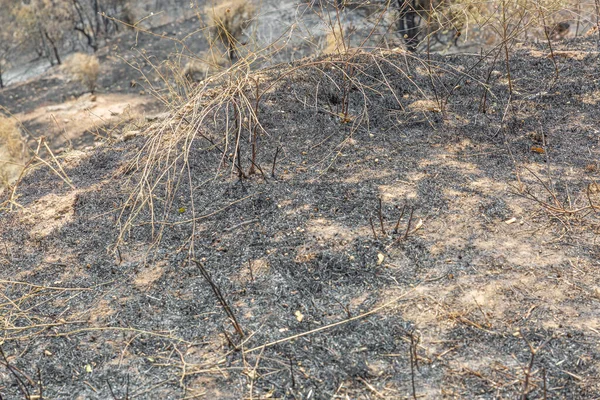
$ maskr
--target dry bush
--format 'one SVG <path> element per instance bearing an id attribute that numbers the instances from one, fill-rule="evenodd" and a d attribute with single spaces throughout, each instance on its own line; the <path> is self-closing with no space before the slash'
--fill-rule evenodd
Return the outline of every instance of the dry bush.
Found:
<path id="1" fill-rule="evenodd" d="M 25 144 L 19 128 L 16 122 L 12 119 L 0 116 L 0 187 L 9 185 L 18 177 L 24 165 L 25 151 Z"/>
<path id="2" fill-rule="evenodd" d="M 237 49 L 243 38 L 245 29 L 247 29 L 256 13 L 256 9 L 252 3 L 246 0 L 230 0 L 217 5 L 210 5 L 206 7 L 205 14 L 209 16 L 209 25 L 214 36 L 217 39 L 227 48 L 227 54 L 232 62 L 236 57 L 236 53 Z"/>
<path id="3" fill-rule="evenodd" d="M 67 72 L 73 76 L 73 78 L 80 82 L 93 94 L 96 89 L 100 66 L 98 58 L 96 56 L 83 53 L 76 53 L 71 57 L 66 66 Z"/>
<path id="4" fill-rule="evenodd" d="M 246 28 L 255 11 L 249 2 L 234 0 L 204 9 L 211 22 L 212 38 L 224 45 L 230 58 L 239 57 L 239 62 L 226 72 L 216 74 L 211 81 L 182 90 L 173 85 L 172 92 L 177 94 L 169 104 L 175 112 L 152 132 L 140 153 L 145 165 L 140 171 L 139 185 L 127 200 L 128 210 L 121 215 L 122 227 L 118 241 L 123 240 L 137 219 L 149 212 L 151 221 L 156 221 L 159 211 L 154 200 L 159 190 L 167 190 L 158 197 L 167 199 L 163 206 L 167 209 L 173 205 L 175 181 L 186 179 L 181 172 L 187 169 L 193 142 L 201 139 L 207 141 L 220 158 L 219 167 L 226 165 L 243 180 L 253 175 L 255 165 L 266 180 L 255 155 L 262 154 L 262 145 L 268 136 L 262 125 L 261 103 L 270 89 L 277 86 L 277 82 L 266 83 L 267 74 L 251 74 L 250 55 L 245 58 L 239 46 Z M 362 37 L 352 42 L 352 51 L 348 52 L 349 38 L 357 36 L 352 32 L 343 12 L 329 8 L 317 15 L 330 31 L 322 46 L 322 53 L 337 53 L 344 56 L 307 62 L 301 66 L 294 66 L 295 70 L 306 69 L 318 75 L 323 70 L 332 71 L 337 78 L 333 86 L 340 103 L 326 110 L 338 117 L 341 123 L 351 125 L 354 130 L 369 119 L 366 93 L 371 89 L 363 82 L 364 77 L 361 66 L 367 59 L 387 65 L 386 58 L 367 46 L 378 41 L 379 33 L 367 44 L 368 37 Z M 495 33 L 496 40 L 505 43 L 508 52 L 512 40 L 531 24 L 538 21 L 540 12 L 533 6 L 526 8 L 524 0 L 504 1 L 505 10 L 479 0 L 431 0 L 428 14 L 421 15 L 415 20 L 430 28 L 429 34 L 454 35 L 453 30 L 478 31 L 489 30 Z M 439 78 L 438 67 L 427 58 L 406 53 L 406 59 L 415 59 L 416 64 L 425 72 L 419 75 L 428 76 L 434 94 L 428 96 L 420 87 L 416 89 L 424 96 L 413 103 L 407 110 L 414 113 L 445 112 L 447 103 L 452 91 L 446 94 L 445 83 Z M 210 56 L 188 63 L 183 70 L 177 65 L 177 76 L 201 79 L 221 63 Z M 389 11 L 393 4 L 389 2 L 371 20 L 374 25 L 383 24 L 385 32 L 389 32 L 383 13 Z M 555 17 L 557 0 L 541 9 L 548 27 Z M 394 65 L 399 75 L 409 77 L 413 74 Z M 353 105 L 353 97 L 362 97 L 364 106 Z M 394 89 L 383 76 L 383 82 L 395 98 Z M 257 58 L 272 51 L 254 50 Z M 368 25 L 369 36 L 379 27 Z M 218 45 L 210 49 L 218 54 Z M 359 25 L 360 33 L 365 32 L 365 28 Z M 398 99 L 400 109 L 404 107 Z M 417 85 L 411 77 L 411 84 Z M 158 96 L 166 97 L 157 91 Z"/>

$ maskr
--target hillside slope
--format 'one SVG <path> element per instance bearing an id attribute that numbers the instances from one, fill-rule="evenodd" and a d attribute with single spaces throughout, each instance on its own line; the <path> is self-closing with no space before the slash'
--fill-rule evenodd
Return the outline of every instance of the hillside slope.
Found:
<path id="1" fill-rule="evenodd" d="M 434 56 L 430 63 L 400 51 L 359 53 L 351 58 L 317 58 L 257 72 L 241 90 L 251 101 L 257 89 L 264 92 L 254 112 L 260 122 L 257 163 L 261 171 L 240 181 L 227 156 L 235 143 L 225 142 L 226 118 L 198 119 L 209 104 L 230 89 L 226 79 L 203 91 L 173 115 L 146 127 L 145 133 L 65 158 L 62 166 L 75 189 L 49 170 L 41 168 L 21 182 L 13 211 L 0 210 L 1 348 L 6 358 L 0 364 L 0 392 L 4 398 L 23 398 L 19 385 L 48 398 L 106 399 L 119 398 L 267 398 L 514 398 L 528 392 L 530 398 L 585 399 L 600 397 L 600 229 L 599 144 L 600 58 L 591 40 L 579 39 L 556 45 L 559 79 L 546 49 L 523 46 L 511 58 L 513 92 L 510 96 L 503 62 L 474 55 Z M 245 336 L 237 334 L 206 278 L 206 271 L 228 304 Z M 155 184 L 150 200 L 135 219 L 131 201 L 145 197 L 145 189 Z M 248 122 L 241 122 L 241 154 L 250 154 Z M 189 151 L 187 159 L 166 159 L 167 150 Z M 152 157 L 164 163 L 145 166 Z"/>

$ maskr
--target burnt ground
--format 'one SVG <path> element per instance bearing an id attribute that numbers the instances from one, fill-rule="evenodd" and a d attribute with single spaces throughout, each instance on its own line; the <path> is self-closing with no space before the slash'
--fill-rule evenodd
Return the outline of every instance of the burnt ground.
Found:
<path id="1" fill-rule="evenodd" d="M 110 40 L 107 44 L 96 53 L 101 65 L 96 96 L 101 99 L 107 97 L 103 103 L 111 103 L 128 102 L 137 115 L 151 115 L 160 113 L 166 105 L 155 95 L 157 91 L 162 91 L 164 84 L 156 71 L 162 69 L 166 60 L 181 60 L 183 65 L 189 57 L 194 57 L 208 48 L 197 18 L 190 18 L 144 31 L 126 30 Z M 131 122 L 131 113 L 118 113 L 118 117 L 110 121 L 91 105 L 81 104 L 87 100 L 85 87 L 65 73 L 60 66 L 55 66 L 42 75 L 0 90 L 0 103 L 11 115 L 15 115 L 22 123 L 28 137 L 32 143 L 41 136 L 46 136 L 54 150 L 63 149 L 68 146 L 60 136 L 65 133 L 73 141 L 68 145 L 79 149 L 94 143 L 99 137 L 106 137 L 115 125 Z M 78 107 L 92 110 L 85 115 L 61 115 L 61 111 L 72 111 Z M 94 123 L 77 124 L 70 122 L 90 118 L 101 114 Z M 85 100 L 77 103 L 78 98 Z M 115 101 L 115 96 L 121 97 Z M 68 56 L 64 61 L 68 62 Z"/>
<path id="2" fill-rule="evenodd" d="M 431 65 L 400 52 L 361 54 L 352 59 L 354 83 L 348 86 L 337 68 L 346 64 L 336 59 L 318 59 L 260 72 L 262 88 L 271 87 L 261 100 L 258 116 L 262 125 L 257 162 L 265 172 L 240 181 L 212 144 L 221 144 L 224 116 L 206 120 L 191 144 L 185 178 L 173 184 L 176 174 L 158 180 L 150 207 L 143 208 L 115 250 L 120 229 L 133 211 L 127 200 L 137 187 L 151 145 L 166 146 L 169 128 L 194 121 L 194 112 L 228 87 L 222 82 L 168 119 L 147 128 L 146 133 L 131 140 L 106 143 L 61 162 L 75 189 L 43 167 L 22 181 L 14 211 L 0 210 L 0 234 L 2 349 L 5 357 L 0 363 L 0 392 L 5 399 L 24 398 L 20 385 L 47 398 L 233 398 L 518 398 L 589 399 L 600 398 L 600 230 L 599 145 L 600 58 L 591 39 L 556 43 L 559 78 L 544 46 L 516 48 L 510 61 L 513 90 L 511 97 L 503 62 L 474 55 L 432 56 Z M 192 257 L 202 263 L 236 316 L 245 337 L 238 335 Z M 349 118 L 341 121 L 337 114 L 344 103 L 343 87 L 348 87 Z M 246 131 L 243 125 L 242 152 L 248 154 Z M 269 173 L 279 147 L 274 179 Z M 441 112 L 436 97 L 448 102 Z M 162 170 L 154 164 L 150 178 Z"/>
<path id="3" fill-rule="evenodd" d="M 139 95 L 140 91 L 149 92 L 148 85 L 141 76 L 140 71 L 148 75 L 151 81 L 157 76 L 153 74 L 154 69 L 171 55 L 193 57 L 208 47 L 200 28 L 197 18 L 191 18 L 143 31 L 126 30 L 112 39 L 95 54 L 99 59 L 101 66 L 97 93 L 115 93 Z M 18 84 L 12 85 L 0 91 L 0 103 L 14 114 L 27 112 L 38 107 L 63 103 L 74 96 L 78 97 L 87 92 L 84 86 L 59 73 L 60 66 L 56 66 L 47 73 L 39 77 Z M 132 80 L 138 84 L 131 86 Z"/>

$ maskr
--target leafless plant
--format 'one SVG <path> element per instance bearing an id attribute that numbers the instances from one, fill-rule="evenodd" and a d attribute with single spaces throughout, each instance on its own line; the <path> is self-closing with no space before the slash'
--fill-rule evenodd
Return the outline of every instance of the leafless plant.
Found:
<path id="1" fill-rule="evenodd" d="M 532 373 L 536 355 L 541 351 L 543 347 L 547 345 L 553 338 L 552 336 L 536 347 L 527 338 L 521 331 L 520 335 L 526 343 L 528 347 L 530 352 L 530 356 L 529 361 L 526 367 L 523 367 L 523 371 L 525 376 L 523 381 L 523 385 L 521 390 L 520 399 L 523 400 L 527 400 L 528 398 L 529 387 L 532 376 Z M 544 380 L 544 386 L 545 384 L 545 379 Z"/>

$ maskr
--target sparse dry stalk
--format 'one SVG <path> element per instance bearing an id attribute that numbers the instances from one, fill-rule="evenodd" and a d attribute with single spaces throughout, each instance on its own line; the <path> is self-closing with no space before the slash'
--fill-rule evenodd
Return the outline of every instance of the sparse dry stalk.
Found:
<path id="1" fill-rule="evenodd" d="M 378 239 L 376 231 L 374 226 L 373 219 L 371 216 L 369 219 L 370 226 L 375 240 L 377 240 Z"/>
<path id="2" fill-rule="evenodd" d="M 509 96 L 512 96 L 513 90 L 511 74 L 510 63 L 510 59 L 508 45 L 509 38 L 508 31 L 508 26 L 509 22 L 506 15 L 507 11 L 507 7 L 506 0 L 502 0 L 501 7 L 502 19 L 501 24 L 502 22 L 502 37 L 505 55 L 505 60 L 509 91 Z"/>
<path id="3" fill-rule="evenodd" d="M 403 207 L 399 217 L 398 218 L 397 222 L 393 231 L 393 233 L 397 234 L 400 224 L 401 220 L 404 215 L 406 207 L 406 203 Z"/>
<path id="4" fill-rule="evenodd" d="M 444 105 L 441 100 L 434 80 L 434 76 L 431 64 L 431 34 L 427 34 L 427 65 L 428 73 L 433 92 L 438 106 L 443 114 L 444 112 Z M 429 0 L 429 10 L 427 14 L 427 30 L 430 30 L 431 23 L 431 19 L 434 13 L 433 2 Z"/>
<path id="5" fill-rule="evenodd" d="M 527 400 L 528 398 L 529 386 L 536 355 L 540 352 L 540 350 L 552 340 L 552 336 L 545 341 L 537 347 L 534 347 L 533 345 L 526 337 L 521 331 L 520 335 L 524 340 L 526 342 L 530 352 L 530 358 L 528 364 L 523 370 L 525 377 L 524 379 L 520 397 L 521 400 Z M 544 373 L 544 389 L 545 387 L 545 371 Z"/>
<path id="6" fill-rule="evenodd" d="M 554 66 L 555 72 L 555 80 L 559 80 L 559 71 L 555 55 L 553 50 L 552 41 L 550 35 L 550 30 L 546 22 L 546 17 L 544 11 L 542 7 L 538 2 L 536 5 L 538 9 L 538 12 L 542 21 L 543 31 L 549 47 L 550 53 L 551 58 Z"/>
<path id="7" fill-rule="evenodd" d="M 414 371 L 417 361 L 416 349 L 416 345 L 413 332 L 409 332 L 410 338 L 409 354 L 410 354 L 409 358 L 411 374 L 411 382 L 412 396 L 414 400 L 418 400 L 417 399 L 415 380 L 415 371 Z"/>
<path id="8" fill-rule="evenodd" d="M 234 101 L 232 102 L 234 113 L 234 117 L 235 125 L 234 123 L 235 137 L 235 152 L 233 157 L 234 159 L 234 163 L 238 162 L 237 163 L 238 175 L 239 179 L 246 178 L 246 176 L 243 171 L 241 160 L 242 157 L 241 152 L 241 144 L 242 124 L 242 120 L 241 111 L 238 102 Z"/>
<path id="9" fill-rule="evenodd" d="M 14 378 L 17 383 L 17 386 L 23 395 L 25 399 L 31 399 L 31 397 L 27 385 L 24 380 L 27 380 L 27 377 L 21 378 L 17 372 L 18 370 L 12 366 L 2 348 L 0 345 L 0 356 L 3 361 L 3 364 Z"/>
<path id="10" fill-rule="evenodd" d="M 252 128 L 252 136 L 251 140 L 252 154 L 251 165 L 247 175 L 251 175 L 255 174 L 255 170 L 257 151 L 257 133 L 259 125 L 258 120 L 259 108 L 260 95 L 259 91 L 260 87 L 259 84 L 260 78 L 255 78 L 256 92 L 256 98 L 254 106 L 254 118 L 258 119 L 254 122 Z"/>
<path id="11" fill-rule="evenodd" d="M 483 91 L 481 101 L 479 107 L 479 112 L 486 113 L 487 109 L 487 97 L 489 92 L 488 87 L 492 76 L 492 72 L 493 72 L 499 56 L 502 51 L 502 47 L 500 47 L 496 53 L 494 57 L 493 61 L 488 69 L 486 76 L 485 84 L 483 86 Z M 481 60 L 483 60 L 487 57 L 487 53 L 485 57 L 484 57 L 482 53 Z"/>

